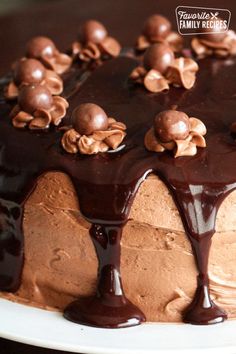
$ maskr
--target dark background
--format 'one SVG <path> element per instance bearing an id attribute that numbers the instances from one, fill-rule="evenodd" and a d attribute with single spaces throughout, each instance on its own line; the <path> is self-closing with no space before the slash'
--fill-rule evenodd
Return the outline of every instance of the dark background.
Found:
<path id="1" fill-rule="evenodd" d="M 151 14 L 156 13 L 160 13 L 167 16 L 172 22 L 174 28 L 176 29 L 175 12 L 175 8 L 180 5 L 227 8 L 232 12 L 232 22 L 235 22 L 236 11 L 232 9 L 236 7 L 236 0 L 124 0 L 0 0 L 0 76 L 9 71 L 12 62 L 24 55 L 24 50 L 26 42 L 32 37 L 36 35 L 46 35 L 52 38 L 55 42 L 59 49 L 64 50 L 68 48 L 77 35 L 79 26 L 85 19 L 94 18 L 104 22 L 105 26 L 110 30 L 111 35 L 118 39 L 122 38 L 123 42 L 120 43 L 124 46 L 132 46 L 137 36 L 140 32 L 143 21 Z M 48 350 L 24 345 L 2 339 L 0 339 L 0 354 L 61 354 L 66 352 Z"/>
<path id="2" fill-rule="evenodd" d="M 12 62 L 18 58 L 24 55 L 25 47 L 26 42 L 33 36 L 38 35 L 46 35 L 52 38 L 61 51 L 67 49 L 76 38 L 80 24 L 86 19 L 90 18 L 94 18 L 103 22 L 108 29 L 111 35 L 120 40 L 123 46 L 133 46 L 136 36 L 141 32 L 141 27 L 145 19 L 151 14 L 156 13 L 160 13 L 167 16 L 172 22 L 174 28 L 176 28 L 175 9 L 179 5 L 202 6 L 228 8 L 232 13 L 232 17 L 234 17 L 233 8 L 235 4 L 235 0 L 34 0 L 0 0 L 0 10 L 8 10 L 0 19 L 0 75 L 3 75 L 9 69 Z M 14 3 L 22 10 L 16 10 L 12 8 Z M 14 11 L 21 11 L 15 16 L 11 16 Z"/>

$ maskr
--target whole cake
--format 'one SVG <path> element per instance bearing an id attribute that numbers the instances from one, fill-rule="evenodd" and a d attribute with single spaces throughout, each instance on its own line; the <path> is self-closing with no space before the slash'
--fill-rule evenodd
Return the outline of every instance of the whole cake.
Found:
<path id="1" fill-rule="evenodd" d="M 236 213 L 236 100 L 236 36 L 233 22 L 228 32 L 196 35 L 186 40 L 174 30 L 175 22 L 168 19 L 168 11 L 173 20 L 176 4 L 170 1 L 170 8 L 164 11 L 164 3 L 157 10 L 151 0 L 148 14 L 138 8 L 139 25 L 132 43 L 124 45 L 126 30 L 120 35 L 87 12 L 78 24 L 79 35 L 64 45 L 68 49 L 63 52 L 56 47 L 61 35 L 55 36 L 55 42 L 43 33 L 36 33 L 21 50 L 21 58 L 12 57 L 11 70 L 0 82 L 0 182 L 0 226 L 0 288 L 2 297 L 40 307 L 62 310 L 66 319 L 85 325 L 113 328 L 134 326 L 146 321 L 181 322 L 196 324 L 212 324 L 221 322 L 228 317 L 236 318 L 236 271 L 235 267 Z M 120 1 L 128 13 L 134 4 Z M 65 1 L 60 12 L 68 6 Z"/>

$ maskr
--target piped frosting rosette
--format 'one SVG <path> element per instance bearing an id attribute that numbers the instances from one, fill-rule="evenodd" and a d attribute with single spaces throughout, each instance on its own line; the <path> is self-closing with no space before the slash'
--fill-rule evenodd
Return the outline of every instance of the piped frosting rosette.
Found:
<path id="1" fill-rule="evenodd" d="M 81 27 L 79 39 L 72 44 L 72 53 L 73 57 L 85 62 L 97 61 L 101 61 L 107 58 L 117 57 L 120 53 L 121 47 L 118 41 L 114 38 L 108 35 L 107 31 L 103 24 L 97 21 L 93 20 L 87 20 Z"/>
<path id="2" fill-rule="evenodd" d="M 155 118 L 153 125 L 146 134 L 144 143 L 147 150 L 155 152 L 173 151 L 174 157 L 187 156 L 194 156 L 197 152 L 197 147 L 206 148 L 206 142 L 204 136 L 206 133 L 206 128 L 203 122 L 197 118 L 189 117 L 186 113 L 174 110 L 161 111 Z"/>
<path id="3" fill-rule="evenodd" d="M 175 59 L 172 49 L 167 44 L 161 43 L 151 45 L 144 54 L 143 65 L 135 68 L 130 75 L 130 79 L 135 82 L 143 85 L 150 92 L 157 93 L 169 89 L 171 85 L 178 87 L 182 87 L 186 89 L 191 89 L 196 81 L 196 73 L 199 68 L 197 63 L 193 59 L 181 57 Z"/>
<path id="4" fill-rule="evenodd" d="M 35 84 L 36 85 L 41 85 L 47 87 L 52 95 L 60 95 L 63 90 L 63 82 L 59 75 L 52 70 L 47 70 L 44 66 L 40 61 L 36 59 L 31 59 L 23 58 L 15 63 L 13 69 L 13 77 L 9 84 L 6 87 L 4 92 L 6 99 L 12 100 L 17 98 L 20 90 L 23 86 Z"/>
<path id="5" fill-rule="evenodd" d="M 73 154 L 79 153 L 89 155 L 96 154 L 100 152 L 105 152 L 109 150 L 115 150 L 119 147 L 126 135 L 126 127 L 124 123 L 118 122 L 113 118 L 109 118 L 101 107 L 92 103 L 86 103 L 79 106 L 74 110 L 72 115 L 73 127 L 69 128 L 64 134 L 61 141 L 63 149 L 67 152 Z"/>
<path id="6" fill-rule="evenodd" d="M 29 85 L 23 87 L 20 92 L 18 98 L 18 103 L 13 109 L 10 114 L 11 120 L 12 118 L 12 123 L 15 128 L 25 128 L 27 127 L 31 130 L 43 130 L 49 128 L 50 125 L 58 126 L 65 115 L 68 107 L 68 103 L 63 97 L 57 96 L 52 96 L 50 92 L 47 87 L 40 85 Z"/>

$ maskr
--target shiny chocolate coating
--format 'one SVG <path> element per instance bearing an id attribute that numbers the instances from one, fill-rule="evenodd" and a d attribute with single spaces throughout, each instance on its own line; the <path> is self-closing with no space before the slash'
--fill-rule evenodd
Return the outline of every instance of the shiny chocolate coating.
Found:
<path id="1" fill-rule="evenodd" d="M 38 59 L 42 57 L 52 57 L 55 53 L 56 49 L 55 45 L 51 39 L 47 37 L 40 36 L 32 38 L 27 44 L 26 49 L 26 55 L 31 58 L 35 58 Z"/>
<path id="2" fill-rule="evenodd" d="M 100 43 L 106 38 L 108 34 L 106 29 L 103 24 L 95 20 L 88 20 L 83 24 L 81 28 L 80 33 L 81 40 L 85 43 L 91 42 L 96 44 Z"/>
<path id="3" fill-rule="evenodd" d="M 162 142 L 166 143 L 175 140 L 183 140 L 189 135 L 190 125 L 188 116 L 183 112 L 173 110 L 161 111 L 155 118 L 154 125 L 155 133 L 160 140 Z"/>
<path id="4" fill-rule="evenodd" d="M 18 98 L 18 103 L 21 109 L 26 112 L 32 114 L 37 110 L 47 110 L 51 108 L 53 101 L 53 100 L 52 96 L 50 92 L 45 86 L 39 85 L 30 85 L 28 86 L 24 86 L 20 91 Z"/>
<path id="5" fill-rule="evenodd" d="M 147 70 L 154 69 L 155 69 L 161 73 L 165 73 L 168 67 L 174 59 L 174 54 L 172 50 L 167 44 L 163 43 L 156 43 L 149 47 L 146 51 L 144 55 L 144 65 Z"/>
<path id="6" fill-rule="evenodd" d="M 149 17 L 144 24 L 143 30 L 143 34 L 151 41 L 156 41 L 161 39 L 165 39 L 167 37 L 171 30 L 171 24 L 169 20 L 165 17 L 161 15 L 156 14 Z"/>
<path id="7" fill-rule="evenodd" d="M 108 128 L 108 118 L 106 114 L 103 109 L 99 106 L 95 104 L 91 103 L 84 103 L 86 104 L 82 104 L 74 109 L 72 116 L 73 125 L 76 131 L 82 135 L 89 135 L 93 133 L 94 131 L 105 130 Z"/>
<path id="8" fill-rule="evenodd" d="M 45 69 L 41 62 L 35 59 L 23 59 L 19 61 L 18 61 L 15 66 L 13 75 L 14 81 L 16 85 L 25 84 L 36 84 L 42 82 L 45 76 Z"/>
<path id="9" fill-rule="evenodd" d="M 224 31 L 220 25 L 219 21 L 221 21 L 223 20 L 219 18 L 216 20 L 212 20 L 214 24 L 214 27 L 212 28 L 205 28 L 201 30 L 201 33 L 203 34 L 199 34 L 199 38 L 207 40 L 213 42 L 219 42 L 223 41 L 226 36 L 226 32 L 222 32 Z M 212 33 L 207 33 L 210 32 Z"/>

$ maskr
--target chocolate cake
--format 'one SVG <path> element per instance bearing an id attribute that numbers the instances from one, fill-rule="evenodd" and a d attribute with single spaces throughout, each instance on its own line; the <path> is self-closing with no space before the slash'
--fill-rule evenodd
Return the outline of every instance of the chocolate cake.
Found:
<path id="1" fill-rule="evenodd" d="M 216 33 L 204 40 L 204 35 L 182 38 L 175 30 L 174 10 L 178 4 L 171 1 L 157 8 L 156 1 L 146 1 L 144 9 L 135 7 L 135 2 L 119 2 L 116 19 L 111 20 L 93 11 L 92 1 L 77 22 L 74 9 L 80 3 L 71 1 L 71 9 L 66 2 L 48 6 L 38 12 L 38 16 L 46 17 L 53 33 L 53 20 L 71 19 L 68 41 L 63 39 L 64 52 L 56 46 L 60 41 L 60 31 L 50 40 L 51 31 L 44 33 L 38 24 L 37 33 L 24 33 L 25 45 L 6 63 L 9 69 L 18 56 L 22 57 L 1 80 L 0 111 L 1 181 L 0 288 L 2 297 L 36 306 L 63 311 L 66 319 L 86 325 L 114 328 L 137 325 L 145 321 L 184 322 L 195 324 L 212 324 L 224 321 L 227 317 L 236 318 L 235 266 L 236 146 L 235 128 L 236 58 L 235 23 L 231 22 L 229 33 L 219 38 Z M 116 28 L 125 8 L 126 14 L 135 13 L 133 27 L 127 19 L 126 30 Z M 26 19 L 25 27 L 35 16 L 29 11 L 15 18 Z M 102 14 L 107 12 L 105 0 L 101 5 Z M 128 26 L 132 31 L 126 36 Z M 156 31 L 161 24 L 163 31 Z"/>

